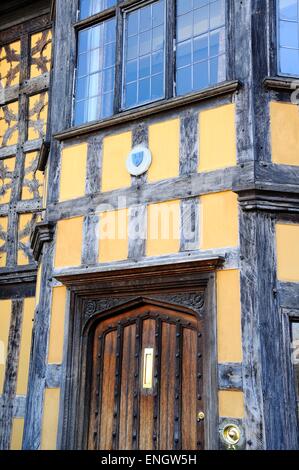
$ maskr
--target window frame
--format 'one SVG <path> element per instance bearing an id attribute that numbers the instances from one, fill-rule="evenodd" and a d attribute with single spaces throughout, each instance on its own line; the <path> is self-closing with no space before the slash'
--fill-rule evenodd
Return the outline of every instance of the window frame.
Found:
<path id="1" fill-rule="evenodd" d="M 178 96 L 176 93 L 176 0 L 165 0 L 165 52 L 164 75 L 164 97 L 156 100 L 151 100 L 128 108 L 123 106 L 124 75 L 125 21 L 125 14 L 154 2 L 156 0 L 116 0 L 116 4 L 112 7 L 95 14 L 89 17 L 79 20 L 80 8 L 80 0 L 77 0 L 77 17 L 73 24 L 76 44 L 74 49 L 76 59 L 74 71 L 71 122 L 72 127 L 82 127 L 90 125 L 97 122 L 103 122 L 123 113 L 127 113 L 136 111 L 150 105 L 155 106 L 174 98 L 181 99 L 190 96 L 195 96 L 199 93 L 213 88 L 234 79 L 233 35 L 234 31 L 230 21 L 234 8 L 231 1 L 225 0 L 225 53 L 226 75 L 225 80 L 214 85 L 209 85 L 208 87 Z M 78 48 L 78 32 L 114 17 L 116 18 L 116 52 L 114 93 L 113 114 L 108 117 L 98 119 L 94 121 L 88 121 L 79 125 L 75 124 L 74 117 L 76 98 L 77 64 L 78 56 L 77 52 Z"/>
<path id="2" fill-rule="evenodd" d="M 125 58 L 126 40 L 126 15 L 141 8 L 153 4 L 158 0 L 148 0 L 143 2 L 139 5 L 137 1 L 133 6 L 122 9 L 122 17 L 123 21 L 122 28 L 123 39 L 122 44 L 122 64 L 121 68 L 122 72 L 121 79 L 121 103 L 120 107 L 119 112 L 128 111 L 151 103 L 155 103 L 166 99 L 166 85 L 167 79 L 166 75 L 167 69 L 166 65 L 167 59 L 167 43 L 169 39 L 167 33 L 167 14 L 168 0 L 164 0 L 164 36 L 165 40 L 164 51 L 164 68 L 163 72 L 164 76 L 163 93 L 163 97 L 141 103 L 128 107 L 125 106 L 125 70 L 126 62 Z M 137 87 L 138 85 L 138 79 L 137 81 Z"/>
<path id="3" fill-rule="evenodd" d="M 225 5 L 224 6 L 224 12 L 225 16 L 224 25 L 225 33 L 224 31 L 225 41 L 225 49 L 224 53 L 225 59 L 225 77 L 224 81 L 213 84 L 209 84 L 207 87 L 201 88 L 198 90 L 193 90 L 186 94 L 177 94 L 176 90 L 177 78 L 176 58 L 177 42 L 177 35 L 176 37 L 177 31 L 176 22 L 177 18 L 176 13 L 176 8 L 177 0 L 175 0 L 175 9 L 174 30 L 175 30 L 174 43 L 174 97 L 180 97 L 197 93 L 200 91 L 205 90 L 228 80 L 228 69 L 229 65 L 228 56 L 228 43 L 229 35 L 228 33 L 230 13 L 230 3 L 234 3 L 224 0 Z M 208 61 L 210 66 L 210 62 L 211 58 L 209 55 Z M 210 35 L 211 31 L 209 27 L 208 33 L 206 33 Z M 195 36 L 193 36 L 191 41 L 195 41 Z M 193 68 L 195 63 L 193 63 Z M 208 1 L 214 1 L 210 0 Z"/>
<path id="4" fill-rule="evenodd" d="M 280 51 L 281 53 L 280 40 L 280 0 L 275 0 L 276 2 L 274 9 L 275 7 L 275 22 L 276 44 L 276 66 L 277 76 L 298 79 L 299 77 L 299 71 L 298 69 L 298 74 L 294 75 L 294 74 L 285 73 L 281 71 L 281 56 Z"/>
<path id="5" fill-rule="evenodd" d="M 298 442 L 299 425 L 298 404 L 298 399 L 294 364 L 292 362 L 292 353 L 293 355 L 292 344 L 293 341 L 292 336 L 292 327 L 293 323 L 299 323 L 299 310 L 296 305 L 294 306 L 287 306 L 289 302 L 287 302 L 285 306 L 280 308 L 282 338 L 281 336 L 282 346 L 281 350 L 284 366 L 285 364 L 286 389 L 283 391 L 287 399 L 287 412 L 290 417 L 291 434 L 294 442 Z"/>
<path id="6" fill-rule="evenodd" d="M 298 423 L 299 425 L 299 390 L 298 392 L 299 383 L 297 377 L 296 379 L 295 364 L 292 363 L 293 371 L 293 377 L 295 389 L 296 401 L 297 413 Z M 295 324 L 299 324 L 299 313 L 298 311 L 298 316 L 294 315 L 294 312 L 292 312 L 292 316 L 289 317 L 290 331 L 290 339 L 291 353 L 293 353 L 292 347 L 293 343 L 293 325 Z"/>

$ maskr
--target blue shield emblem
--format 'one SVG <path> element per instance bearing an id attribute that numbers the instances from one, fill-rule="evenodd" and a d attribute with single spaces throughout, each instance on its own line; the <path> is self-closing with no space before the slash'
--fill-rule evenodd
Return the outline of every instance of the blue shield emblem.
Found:
<path id="1" fill-rule="evenodd" d="M 132 159 L 133 163 L 136 167 L 139 167 L 143 161 L 144 155 L 143 151 L 139 151 L 141 152 L 137 152 L 132 155 Z"/>

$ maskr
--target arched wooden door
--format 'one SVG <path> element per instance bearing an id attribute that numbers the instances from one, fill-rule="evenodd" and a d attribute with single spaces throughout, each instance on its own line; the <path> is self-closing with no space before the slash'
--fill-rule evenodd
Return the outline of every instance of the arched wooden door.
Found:
<path id="1" fill-rule="evenodd" d="M 100 322 L 96 328 L 93 343 L 93 355 L 88 442 L 89 449 L 110 450 L 129 450 L 133 449 L 148 450 L 195 450 L 204 448 L 204 420 L 198 420 L 198 413 L 204 412 L 202 374 L 203 348 L 203 324 L 196 316 L 191 315 L 167 308 L 153 305 L 144 305 Z"/>

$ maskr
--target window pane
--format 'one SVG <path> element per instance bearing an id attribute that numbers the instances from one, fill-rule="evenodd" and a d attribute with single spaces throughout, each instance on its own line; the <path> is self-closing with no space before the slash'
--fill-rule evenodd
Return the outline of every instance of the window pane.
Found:
<path id="1" fill-rule="evenodd" d="M 163 98 L 164 96 L 164 68 L 165 46 L 165 0 L 159 0 L 151 4 L 127 13 L 125 17 L 124 74 L 124 86 L 123 107 L 128 108 L 145 103 Z"/>
<path id="2" fill-rule="evenodd" d="M 298 19 L 298 11 L 297 0 L 280 0 L 280 7 L 279 5 L 280 11 L 280 18 L 283 19 L 297 21 Z"/>
<path id="3" fill-rule="evenodd" d="M 163 75 L 162 73 L 157 75 L 152 76 L 151 81 L 151 98 L 154 99 L 158 99 L 160 98 L 162 93 L 163 93 Z"/>
<path id="4" fill-rule="evenodd" d="M 99 119 L 111 115 L 113 111 L 113 106 L 115 66 L 115 43 L 116 39 L 115 26 L 115 18 L 104 22 L 79 32 L 78 37 L 77 83 L 76 81 L 74 124 L 79 125 L 90 121 Z"/>
<path id="5" fill-rule="evenodd" d="M 178 42 L 184 41 L 185 40 L 191 38 L 193 29 L 193 16 L 192 12 L 189 13 L 178 17 L 177 22 L 177 38 Z"/>
<path id="6" fill-rule="evenodd" d="M 279 73 L 295 76 L 299 76 L 299 4 L 299 0 L 278 0 L 279 29 L 278 33 L 279 39 Z"/>
<path id="7" fill-rule="evenodd" d="M 183 67 L 187 65 L 191 65 L 192 49 L 192 43 L 191 41 L 187 41 L 178 45 L 177 52 L 177 67 Z"/>
<path id="8" fill-rule="evenodd" d="M 151 56 L 149 55 L 144 57 L 143 56 L 140 60 L 139 65 L 139 78 L 143 78 L 147 77 L 151 75 Z"/>
<path id="9" fill-rule="evenodd" d="M 298 24 L 293 22 L 281 21 L 280 24 L 280 34 L 281 46 L 293 48 L 298 48 Z"/>
<path id="10" fill-rule="evenodd" d="M 223 26 L 225 23 L 225 9 L 224 0 L 219 0 L 210 4 L 210 28 L 213 29 Z"/>
<path id="11" fill-rule="evenodd" d="M 280 67 L 282 72 L 285 73 L 296 76 L 297 75 L 299 75 L 299 50 L 281 48 L 280 53 Z"/>
<path id="12" fill-rule="evenodd" d="M 225 0 L 195 0 L 191 1 L 181 0 L 177 0 L 177 31 L 176 64 L 177 73 L 176 86 L 176 94 L 180 95 L 202 89 L 225 80 L 226 76 L 226 43 L 225 36 L 226 32 L 225 27 Z"/>
<path id="13" fill-rule="evenodd" d="M 206 33 L 209 29 L 209 5 L 206 6 L 196 10 L 195 9 L 193 15 L 194 27 L 194 36 L 197 36 L 201 34 Z"/>
<path id="14" fill-rule="evenodd" d="M 126 66 L 126 81 L 129 83 L 133 81 L 137 81 L 137 60 L 132 60 L 134 61 L 129 61 Z"/>
<path id="15" fill-rule="evenodd" d="M 137 81 L 127 85 L 126 90 L 126 106 L 129 107 L 136 105 L 137 101 Z"/>
<path id="16" fill-rule="evenodd" d="M 90 97 L 98 95 L 99 89 L 100 89 L 101 79 L 101 73 L 95 73 L 89 77 L 89 91 L 88 96 L 90 96 Z"/>
<path id="17" fill-rule="evenodd" d="M 163 74 L 164 66 L 164 56 L 162 52 L 163 51 L 155 53 L 152 56 L 152 75 L 160 73 Z"/>
<path id="18" fill-rule="evenodd" d="M 80 19 L 83 19 L 100 12 L 104 10 L 114 6 L 116 4 L 116 0 L 80 0 Z"/>
<path id="19" fill-rule="evenodd" d="M 209 84 L 209 61 L 206 61 L 195 64 L 193 68 L 193 79 L 194 87 L 197 89 L 206 88 Z"/>
<path id="20" fill-rule="evenodd" d="M 192 88 L 192 68 L 190 65 L 189 67 L 185 67 L 178 70 L 177 75 L 177 93 L 178 95 L 182 95 L 188 93 Z"/>

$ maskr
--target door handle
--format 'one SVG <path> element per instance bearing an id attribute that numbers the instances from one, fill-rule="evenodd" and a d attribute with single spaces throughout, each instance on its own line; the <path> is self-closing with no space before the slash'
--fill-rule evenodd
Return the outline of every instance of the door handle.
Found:
<path id="1" fill-rule="evenodd" d="M 198 411 L 197 417 L 197 421 L 200 422 L 204 420 L 205 418 L 205 413 L 201 411 L 199 413 Z"/>

